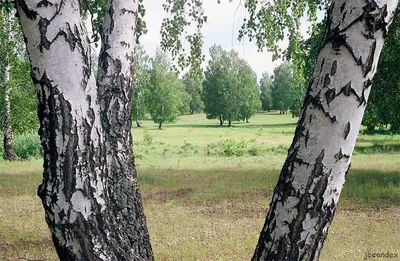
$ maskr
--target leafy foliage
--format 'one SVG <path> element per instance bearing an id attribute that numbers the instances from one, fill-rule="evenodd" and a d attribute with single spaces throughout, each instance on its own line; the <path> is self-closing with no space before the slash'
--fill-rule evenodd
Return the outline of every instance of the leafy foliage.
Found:
<path id="1" fill-rule="evenodd" d="M 262 103 L 262 108 L 264 111 L 271 110 L 273 107 L 272 91 L 273 85 L 273 77 L 272 77 L 267 73 L 263 73 L 261 78 L 260 81 L 260 99 Z"/>
<path id="2" fill-rule="evenodd" d="M 183 69 L 190 66 L 190 71 L 193 76 L 198 77 L 201 75 L 201 65 L 205 58 L 202 52 L 203 43 L 201 29 L 204 23 L 207 22 L 207 16 L 204 15 L 203 4 L 201 0 L 167 0 L 163 5 L 164 10 L 170 15 L 170 17 L 164 18 L 160 32 L 162 37 L 161 48 L 165 51 L 169 51 L 174 59 L 175 59 L 180 69 Z M 183 42 L 180 35 L 184 35 L 184 39 L 189 42 L 190 48 L 188 55 L 183 47 Z M 196 29 L 193 33 L 188 33 L 188 28 L 193 25 L 194 25 Z M 175 67 L 176 71 L 178 68 Z"/>
<path id="3" fill-rule="evenodd" d="M 185 91 L 188 96 L 188 103 L 189 111 L 191 114 L 195 113 L 199 113 L 203 111 L 204 107 L 204 106 L 203 102 L 201 98 L 202 92 L 202 79 L 197 78 L 193 78 L 189 73 L 186 73 L 183 77 L 183 82 L 185 86 Z"/>

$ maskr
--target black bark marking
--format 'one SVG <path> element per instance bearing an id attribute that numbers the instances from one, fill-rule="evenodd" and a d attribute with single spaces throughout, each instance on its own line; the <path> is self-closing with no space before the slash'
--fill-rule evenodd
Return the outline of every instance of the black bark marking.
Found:
<path id="1" fill-rule="evenodd" d="M 37 8 L 39 8 L 43 6 L 45 7 L 52 6 L 53 6 L 53 3 L 52 3 L 47 0 L 42 0 L 37 4 Z"/>
<path id="2" fill-rule="evenodd" d="M 343 13 L 342 17 L 342 21 L 344 21 L 346 17 L 347 13 L 347 11 Z"/>
<path id="3" fill-rule="evenodd" d="M 333 77 L 336 73 L 337 69 L 337 60 L 335 60 L 332 65 L 331 72 L 330 73 Z"/>
<path id="4" fill-rule="evenodd" d="M 27 5 L 25 0 L 16 0 L 16 5 L 20 7 L 27 17 L 28 18 L 31 20 L 36 20 L 36 18 L 38 14 L 36 11 L 29 9 L 29 7 Z M 19 18 L 19 13 L 18 16 Z M 18 12 L 18 9 L 17 10 Z"/>
<path id="5" fill-rule="evenodd" d="M 322 72 L 324 64 L 325 64 L 325 58 L 323 58 L 322 63 L 321 61 L 320 72 Z"/>
<path id="6" fill-rule="evenodd" d="M 310 96 L 311 97 L 306 97 L 306 102 L 307 104 L 311 104 L 315 107 L 314 108 L 321 110 L 324 114 L 329 120 L 331 123 L 335 123 L 336 121 L 336 114 L 335 116 L 331 116 L 326 110 L 323 104 L 322 104 L 320 95 L 321 91 L 314 97 Z"/>
<path id="7" fill-rule="evenodd" d="M 323 88 L 327 88 L 331 82 L 329 74 L 326 74 L 324 78 L 324 81 Z"/>
<path id="8" fill-rule="evenodd" d="M 114 17 L 113 17 L 115 10 L 114 12 L 113 4 L 113 0 L 111 0 L 110 3 L 110 7 L 108 11 L 110 17 L 111 23 L 110 21 L 110 25 L 108 33 L 112 33 L 114 29 Z"/>
<path id="9" fill-rule="evenodd" d="M 134 14 L 136 13 L 132 10 L 130 10 L 128 9 L 124 8 L 120 11 L 122 11 L 122 14 L 128 13 L 129 14 Z"/>
<path id="10" fill-rule="evenodd" d="M 336 162 L 340 161 L 343 157 L 342 149 L 340 148 L 339 152 L 334 156 L 336 160 Z"/>
<path id="11" fill-rule="evenodd" d="M 310 136 L 309 130 L 307 130 L 305 137 L 305 146 L 308 147 L 308 143 Z"/>
<path id="12" fill-rule="evenodd" d="M 342 93 L 346 96 L 350 96 L 353 91 L 355 94 L 355 90 L 352 88 L 351 83 L 350 81 L 349 83 L 348 83 L 342 88 L 340 93 L 338 94 Z"/>
<path id="13" fill-rule="evenodd" d="M 360 106 L 365 103 L 365 98 L 363 92 L 361 96 L 359 96 L 355 90 L 352 87 L 351 81 L 345 85 L 337 95 L 338 97 L 341 93 L 342 94 L 348 97 L 351 95 L 354 95 L 359 103 L 359 107 Z"/>
<path id="14" fill-rule="evenodd" d="M 48 50 L 50 49 L 51 43 L 47 38 L 46 33 L 47 35 L 47 27 L 50 23 L 48 20 L 42 17 L 39 20 L 39 24 L 40 36 L 41 40 L 39 46 L 40 51 L 43 52 L 43 48 L 44 48 Z"/>
<path id="15" fill-rule="evenodd" d="M 329 106 L 331 102 L 336 96 L 336 90 L 334 89 L 329 89 L 329 90 L 325 92 L 325 96 L 328 106 Z"/>
<path id="16" fill-rule="evenodd" d="M 348 122 L 345 127 L 344 132 L 344 139 L 346 140 L 350 132 L 351 128 L 351 126 L 350 122 Z"/>
<path id="17" fill-rule="evenodd" d="M 345 11 L 346 3 L 343 3 L 340 8 L 340 12 L 343 13 L 344 9 Z"/>
<path id="18" fill-rule="evenodd" d="M 335 153 L 334 159 L 335 157 L 336 161 L 337 162 L 343 159 L 344 158 L 348 161 L 350 158 L 350 156 L 345 154 L 344 155 L 341 147 L 339 151 L 336 155 Z"/>
<path id="19" fill-rule="evenodd" d="M 120 44 L 124 47 L 125 47 L 129 48 L 130 46 L 130 44 L 124 41 L 121 41 Z"/>
<path id="20" fill-rule="evenodd" d="M 370 52 L 365 62 L 362 67 L 363 72 L 363 76 L 366 77 L 369 72 L 371 71 L 373 64 L 375 56 L 376 46 L 377 44 L 375 40 L 373 44 L 372 44 Z"/>

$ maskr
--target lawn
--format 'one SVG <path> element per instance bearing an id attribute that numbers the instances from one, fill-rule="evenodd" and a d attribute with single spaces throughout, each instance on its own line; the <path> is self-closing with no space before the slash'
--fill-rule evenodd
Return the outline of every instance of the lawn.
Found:
<path id="1" fill-rule="evenodd" d="M 274 113 L 259 114 L 247 124 L 238 121 L 232 128 L 218 126 L 218 121 L 205 120 L 204 115 L 194 115 L 182 116 L 175 124 L 165 125 L 163 130 L 158 130 L 156 124 L 144 120 L 144 127 L 132 129 L 138 171 L 151 238 L 156 260 L 249 260 L 256 244 L 280 170 L 292 139 L 296 121 L 289 115 L 281 115 Z M 400 136 L 378 131 L 373 134 L 360 134 L 353 161 L 337 212 L 320 260 L 362 260 L 367 252 L 385 252 L 400 253 Z M 0 162 L 0 260 L 16 260 L 17 256 L 30 259 L 57 260 L 45 222 L 41 204 L 36 194 L 37 187 L 41 180 L 41 160 L 31 160 L 17 163 Z"/>

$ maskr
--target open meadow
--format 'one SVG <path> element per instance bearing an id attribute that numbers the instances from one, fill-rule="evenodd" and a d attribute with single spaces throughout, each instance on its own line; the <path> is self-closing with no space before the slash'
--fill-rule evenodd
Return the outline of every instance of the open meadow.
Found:
<path id="1" fill-rule="evenodd" d="M 156 260 L 250 260 L 266 215 L 270 199 L 293 135 L 297 119 L 273 112 L 258 114 L 248 123 L 234 122 L 233 127 L 219 126 L 218 121 L 205 119 L 205 114 L 188 115 L 180 117 L 176 124 L 165 125 L 163 130 L 158 130 L 158 125 L 144 120 L 142 128 L 132 128 L 137 167 L 152 244 Z M 366 252 L 383 252 L 400 253 L 400 135 L 391 135 L 387 132 L 360 133 L 353 161 L 335 217 L 320 260 L 363 260 Z M 0 161 L 0 260 L 15 260 L 19 257 L 38 260 L 57 260 L 49 232 L 44 220 L 44 212 L 36 192 L 41 179 L 42 162 L 39 158 L 26 161 L 13 163 Z"/>

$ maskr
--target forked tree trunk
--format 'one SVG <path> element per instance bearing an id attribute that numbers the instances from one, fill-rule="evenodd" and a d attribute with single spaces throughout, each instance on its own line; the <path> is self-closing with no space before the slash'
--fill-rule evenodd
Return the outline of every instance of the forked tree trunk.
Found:
<path id="1" fill-rule="evenodd" d="M 276 187 L 267 217 L 252 260 L 318 260 L 330 225 L 333 219 L 346 174 L 349 168 L 353 151 L 372 83 L 372 79 L 376 71 L 379 57 L 389 25 L 398 2 L 392 1 L 356 0 L 352 1 L 336 0 L 328 12 L 327 33 L 320 50 L 312 80 L 308 89 L 302 111 L 293 142 Z"/>
<path id="2" fill-rule="evenodd" d="M 3 126 L 4 136 L 3 142 L 4 148 L 4 160 L 14 161 L 19 159 L 15 151 L 14 146 L 14 141 L 11 120 L 11 113 L 10 94 L 11 88 L 8 86 L 10 70 L 10 66 L 8 60 L 8 56 L 5 61 L 5 66 L 3 72 L 3 85 L 5 89 L 5 109 Z"/>
<path id="3" fill-rule="evenodd" d="M 80 16 L 80 4 L 78 0 L 37 1 L 33 0 L 17 0 L 16 3 L 20 21 L 26 40 L 32 68 L 32 76 L 37 92 L 41 142 L 44 150 L 44 166 L 43 181 L 38 192 L 45 208 L 46 220 L 51 231 L 56 250 L 61 260 L 152 260 L 153 256 L 141 201 L 132 149 L 131 124 L 132 71 L 138 4 L 137 0 L 109 0 L 103 30 L 103 44 L 99 60 L 98 85 L 93 77 L 89 42 L 86 30 Z"/>

